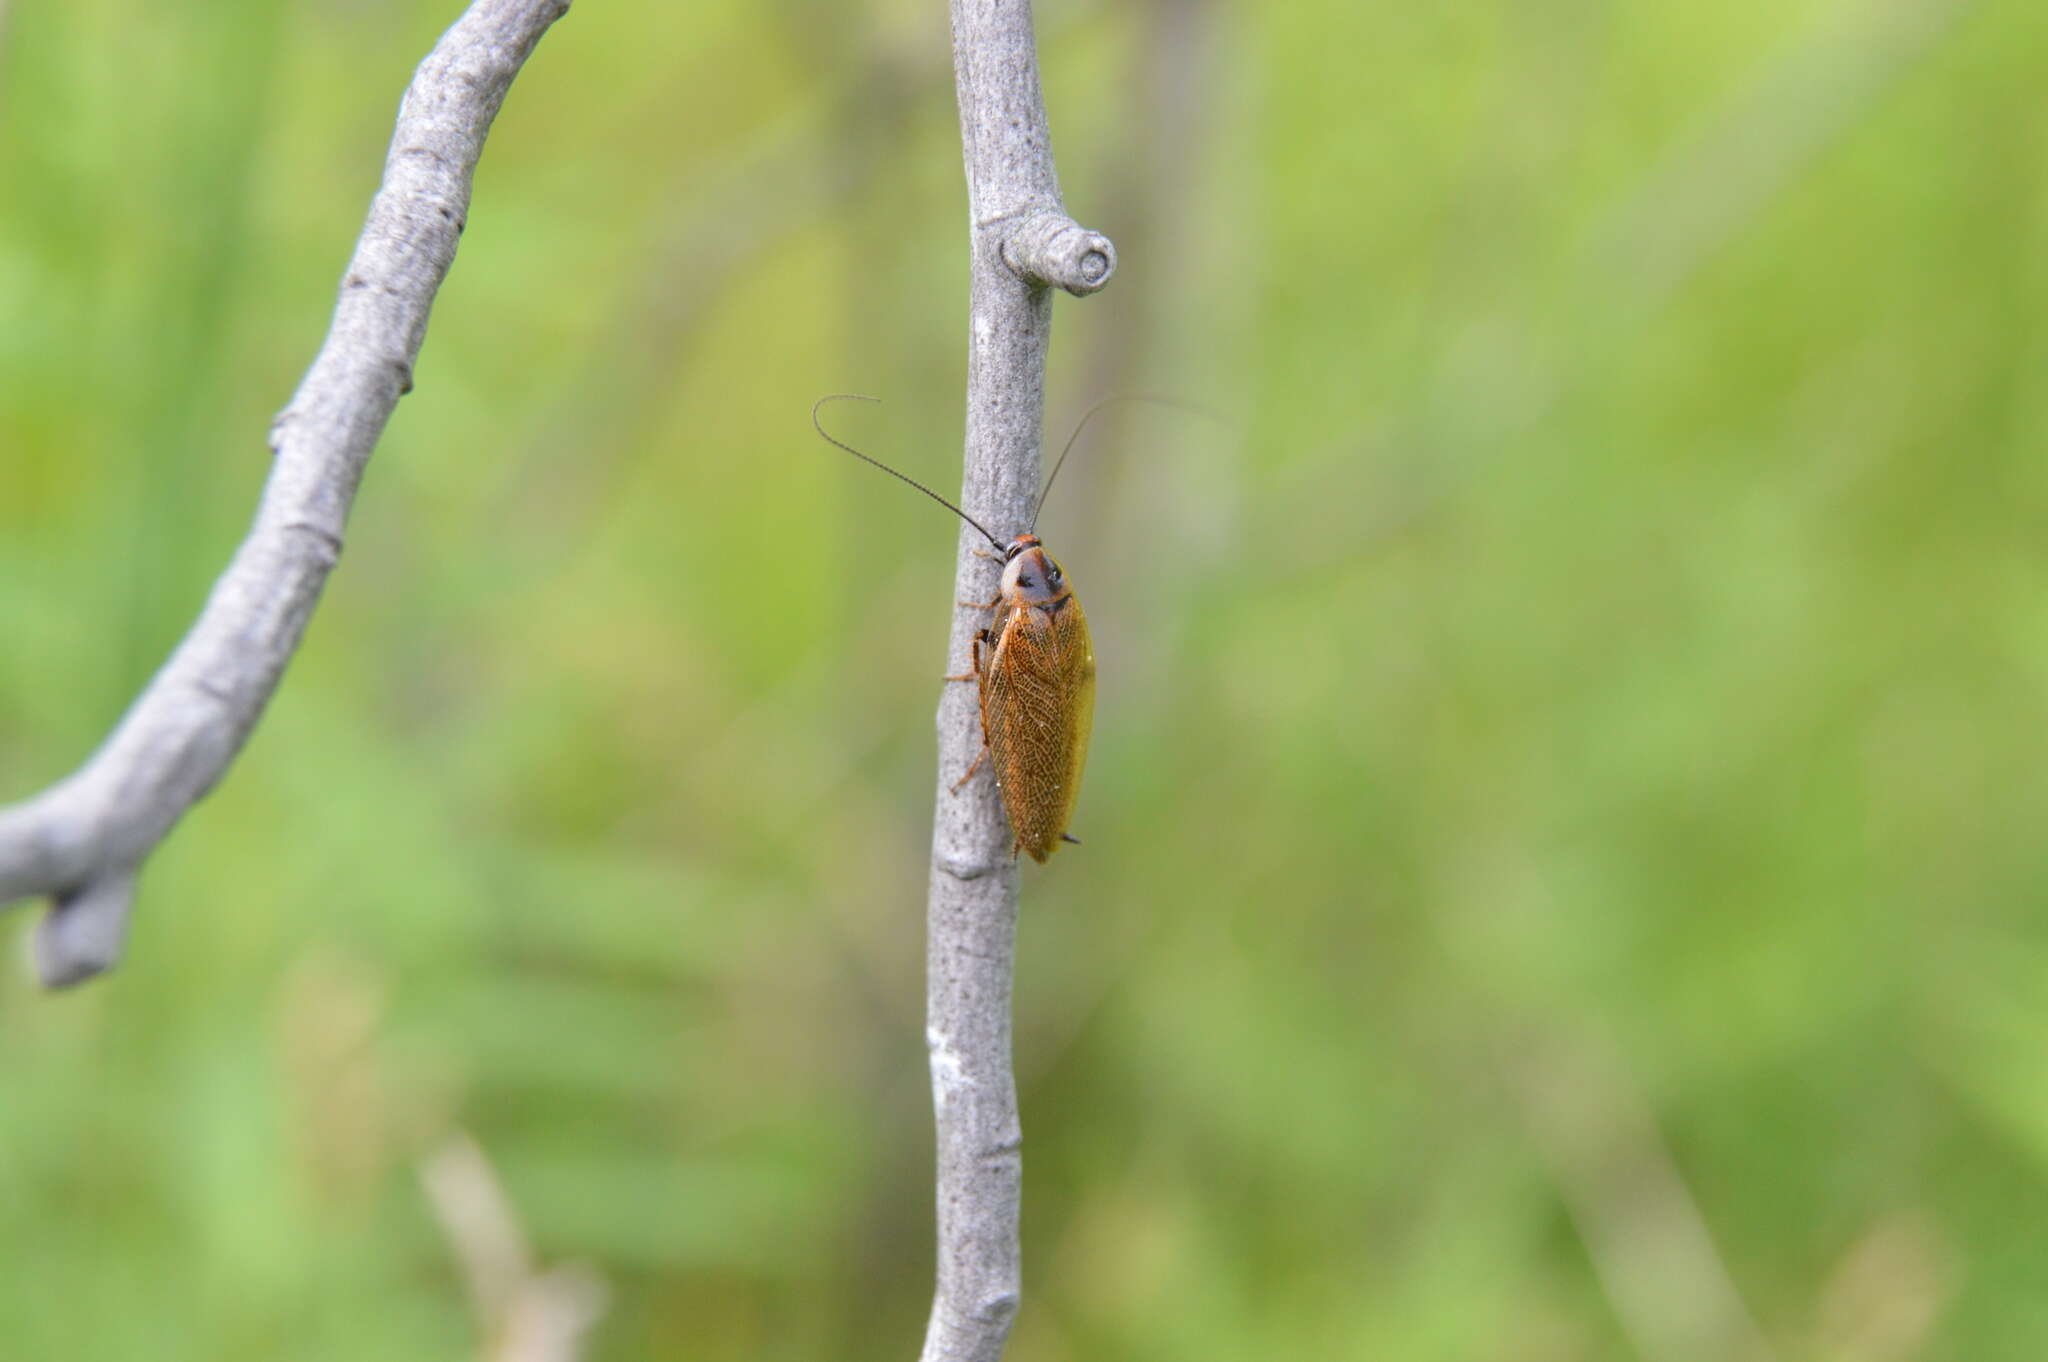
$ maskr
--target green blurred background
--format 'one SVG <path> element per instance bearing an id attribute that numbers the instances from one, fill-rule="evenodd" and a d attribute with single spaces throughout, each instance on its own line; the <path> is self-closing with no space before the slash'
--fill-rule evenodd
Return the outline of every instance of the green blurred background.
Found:
<path id="1" fill-rule="evenodd" d="M 1017 1053 L 1026 1137 L 1026 1293 L 1014 1359 L 2036 1359 L 2048 1352 L 2048 466 L 2048 12 L 2038 2 L 1057 4 L 1040 11 L 1041 56 L 1068 205 L 1122 250 L 1112 288 L 1056 309 L 1051 439 L 1104 393 L 1158 391 L 1226 408 L 1230 426 L 1124 405 L 1095 424 L 1041 522 L 1088 605 L 1103 679 L 1079 848 L 1024 873 Z M 823 391 L 883 394 L 839 426 L 913 475 L 956 486 L 965 350 L 964 202 L 943 8 L 935 4 L 577 4 L 515 85 L 482 164 L 466 240 L 305 647 L 241 761 L 149 864 L 127 964 L 73 995 L 0 974 L 0 1353 L 37 1360 L 490 1358 L 463 1276 L 510 1232 L 455 1228 L 499 1186 L 539 1262 L 603 1279 L 592 1359 L 901 1359 L 917 1347 L 933 1265 L 921 913 L 954 526 L 927 503 L 818 443 L 805 413 Z M 24 796 L 81 762 L 186 627 L 255 507 L 267 425 L 314 354 L 378 171 L 398 94 L 454 0 L 18 0 L 0 15 L 0 799 Z"/>

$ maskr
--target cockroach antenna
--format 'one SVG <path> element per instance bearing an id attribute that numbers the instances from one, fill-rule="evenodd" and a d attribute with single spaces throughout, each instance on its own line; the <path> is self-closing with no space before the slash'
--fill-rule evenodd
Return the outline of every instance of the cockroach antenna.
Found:
<path id="1" fill-rule="evenodd" d="M 1143 394 L 1123 394 L 1104 398 L 1095 403 L 1083 416 L 1066 443 L 1043 487 L 1032 514 L 1030 529 L 1035 532 L 1036 522 L 1053 485 L 1070 452 L 1093 417 L 1107 406 L 1124 402 L 1141 402 L 1170 407 L 1199 414 L 1220 421 L 1227 420 L 1220 413 L 1206 407 L 1172 398 Z"/>
<path id="2" fill-rule="evenodd" d="M 953 503 L 920 482 L 865 454 L 825 431 L 818 415 L 823 406 L 835 400 L 855 400 L 879 403 L 880 399 L 866 395 L 845 393 L 827 395 L 815 401 L 812 413 L 814 428 L 821 437 L 831 444 L 911 486 L 945 507 L 984 536 L 1000 554 L 1004 545 L 982 525 Z"/>

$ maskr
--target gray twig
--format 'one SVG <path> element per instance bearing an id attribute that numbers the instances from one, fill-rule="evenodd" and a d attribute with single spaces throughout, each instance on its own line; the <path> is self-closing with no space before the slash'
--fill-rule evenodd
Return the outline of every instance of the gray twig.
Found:
<path id="1" fill-rule="evenodd" d="M 568 9 L 569 0 L 475 0 L 421 63 L 402 100 L 383 178 L 344 278 L 327 340 L 269 436 L 275 459 L 252 528 L 217 583 L 194 626 L 101 747 L 80 770 L 37 796 L 0 810 L 0 904 L 42 894 L 53 901 L 35 944 L 39 975 L 51 986 L 75 983 L 111 967 L 123 947 L 138 867 L 190 806 L 211 789 L 248 736 L 278 684 L 342 548 L 346 518 L 366 463 L 397 401 L 409 389 L 433 299 L 453 260 L 468 209 L 471 182 L 487 133 L 515 76 L 545 30 Z"/>
<path id="2" fill-rule="evenodd" d="M 938 710 L 939 761 L 929 902 L 927 1031 L 937 1132 L 938 1281 L 921 1362 L 993 1362 L 1002 1354 L 1020 1296 L 1021 1135 L 1011 1058 L 1011 1004 L 1018 879 L 1010 830 L 987 770 L 955 795 L 951 787 L 973 760 L 983 740 L 972 685 L 947 685 Z M 962 507 L 1001 537 L 1027 528 L 1038 485 L 1044 378 L 1053 283 L 1079 296 L 1103 287 L 1116 266 L 1112 243 L 1068 219 L 1060 201 L 1040 83 L 1028 0 L 951 0 L 956 80 L 970 208 L 971 310 Z M 975 530 L 960 527 L 954 600 L 991 600 L 998 574 Z M 953 612 L 948 671 L 965 672 L 980 614 L 962 607 Z"/>

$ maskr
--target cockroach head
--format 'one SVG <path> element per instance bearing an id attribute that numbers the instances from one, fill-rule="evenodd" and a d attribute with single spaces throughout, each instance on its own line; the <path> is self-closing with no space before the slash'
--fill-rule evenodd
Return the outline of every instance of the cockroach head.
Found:
<path id="1" fill-rule="evenodd" d="M 1006 564 L 1001 581 L 1000 594 L 1005 601 L 1028 606 L 1047 605 L 1069 595 L 1060 566 L 1044 551 L 1036 535 L 1025 534 L 1013 540 L 1006 553 Z"/>

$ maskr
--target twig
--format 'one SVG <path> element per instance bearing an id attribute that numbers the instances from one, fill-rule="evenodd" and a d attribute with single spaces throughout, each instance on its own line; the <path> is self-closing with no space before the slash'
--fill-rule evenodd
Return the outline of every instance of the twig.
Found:
<path id="1" fill-rule="evenodd" d="M 484 1362 L 575 1362 L 583 1356 L 587 1337 L 605 1311 L 609 1293 L 606 1283 L 590 1268 L 575 1263 L 548 1270 L 539 1269 L 515 1209 L 483 1150 L 466 1132 L 452 1133 L 418 1169 L 424 1188 L 462 1272 L 485 1347 Z"/>
<path id="2" fill-rule="evenodd" d="M 1695 131 L 1679 138 L 1595 234 L 1580 267 L 1588 282 L 1581 297 L 1619 291 L 1617 302 L 1641 319 L 1661 308 L 1726 244 L 1749 227 L 1871 111 L 1874 106 L 1976 7 L 1975 0 L 1871 0 L 1828 13 L 1815 30 L 1755 67 L 1744 84 L 1703 117 Z"/>
<path id="3" fill-rule="evenodd" d="M 1517 1027 L 1536 1042 L 1513 1076 L 1520 1085 L 1534 1141 L 1552 1173 L 1601 1283 L 1636 1354 L 1650 1362 L 1770 1362 L 1774 1351 L 1740 1295 L 1698 1206 L 1646 1103 L 1619 1061 L 1594 1034 L 1559 1025 Z"/>
<path id="4" fill-rule="evenodd" d="M 940 751 L 929 897 L 927 1030 L 937 1132 L 937 1285 L 921 1362 L 994 1362 L 1003 1350 L 1020 1295 L 1019 1232 L 1021 1137 L 1011 1059 L 1011 997 L 1018 884 L 1010 831 L 988 772 L 954 795 L 951 788 L 978 751 L 982 736 L 970 685 L 944 689 L 937 717 Z M 1073 223 L 1061 206 L 1039 80 L 1028 0 L 951 0 L 956 82 L 969 195 L 971 275 L 967 418 L 961 506 L 999 535 L 1013 535 L 1027 526 L 1036 493 L 1052 284 L 1082 296 L 1106 285 L 1116 263 L 1110 241 Z M 985 600 L 994 596 L 995 566 L 975 553 L 981 538 L 963 525 L 958 542 L 954 600 Z M 956 607 L 949 642 L 949 672 L 966 671 L 977 614 Z"/>
<path id="5" fill-rule="evenodd" d="M 217 583 L 194 626 L 99 750 L 78 772 L 31 799 L 0 809 L 0 905 L 38 894 L 53 899 L 35 942 L 39 974 L 49 986 L 76 983 L 112 966 L 125 940 L 138 868 L 181 816 L 217 782 L 261 715 L 297 645 L 342 547 L 346 518 L 366 463 L 397 401 L 410 387 L 434 296 L 454 259 L 483 142 L 512 81 L 541 36 L 568 8 L 569 0 L 475 0 L 421 63 L 401 103 L 384 175 L 346 274 L 326 343 L 269 435 L 275 460 L 252 528 Z"/>
<path id="6" fill-rule="evenodd" d="M 692 188 L 672 194 L 678 212 L 657 228 L 638 258 L 619 270 L 620 287 L 609 316 L 579 351 L 576 373 L 561 386 L 564 396 L 537 417 L 520 445 L 503 459 L 499 519 L 514 529 L 538 520 L 505 588 L 511 590 L 560 575 L 564 562 L 587 549 L 590 523 L 635 465 L 633 452 L 660 446 L 650 429 L 718 303 L 742 280 L 754 277 L 754 265 L 872 183 L 874 166 L 900 139 L 892 128 L 897 112 L 942 76 L 942 54 L 871 52 L 853 69 L 839 35 L 819 36 L 816 14 L 782 12 L 793 34 L 826 44 L 813 74 L 820 85 L 832 81 L 826 101 L 783 118 L 743 141 L 718 167 L 691 170 Z M 871 126 L 878 117 L 892 121 L 886 134 Z"/>

